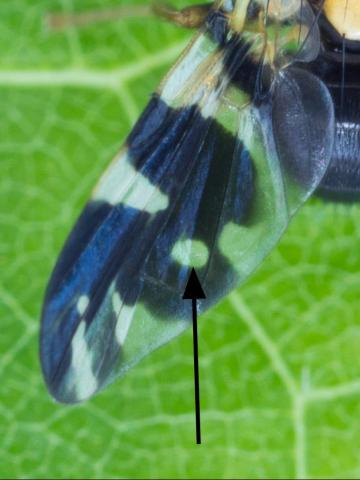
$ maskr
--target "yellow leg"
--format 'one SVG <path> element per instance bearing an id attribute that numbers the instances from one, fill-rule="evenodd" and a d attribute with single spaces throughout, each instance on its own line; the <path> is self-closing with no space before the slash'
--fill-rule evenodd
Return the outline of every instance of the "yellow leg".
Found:
<path id="1" fill-rule="evenodd" d="M 51 30 L 60 31 L 70 27 L 80 27 L 94 23 L 110 21 L 121 18 L 139 17 L 158 16 L 177 25 L 187 28 L 197 28 L 203 24 L 212 5 L 211 3 L 196 5 L 188 7 L 178 10 L 170 5 L 160 1 L 156 1 L 148 5 L 128 6 L 116 7 L 108 9 L 91 10 L 73 14 L 69 13 L 52 13 L 46 16 L 46 24 Z"/>
<path id="2" fill-rule="evenodd" d="M 166 3 L 160 2 L 154 2 L 152 6 L 153 10 L 156 15 L 165 19 L 175 24 L 185 28 L 197 28 L 203 25 L 211 7 L 212 3 L 201 4 L 192 6 L 186 7 L 180 10 L 175 9 L 174 7 Z"/>

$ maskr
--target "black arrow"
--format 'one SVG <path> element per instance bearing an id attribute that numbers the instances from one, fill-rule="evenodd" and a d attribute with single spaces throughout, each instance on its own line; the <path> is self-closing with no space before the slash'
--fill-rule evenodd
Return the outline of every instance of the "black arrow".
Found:
<path id="1" fill-rule="evenodd" d="M 205 299 L 206 297 L 196 273 L 194 268 L 192 268 L 185 290 L 183 295 L 183 299 L 192 299 L 193 334 L 193 342 L 194 364 L 195 399 L 196 423 L 196 443 L 201 444 L 200 410 L 199 374 L 198 359 L 198 343 L 197 320 L 197 299 Z"/>

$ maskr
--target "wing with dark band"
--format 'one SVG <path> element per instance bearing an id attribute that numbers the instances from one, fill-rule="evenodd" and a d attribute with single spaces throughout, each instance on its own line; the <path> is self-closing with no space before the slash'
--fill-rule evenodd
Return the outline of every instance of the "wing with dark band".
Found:
<path id="1" fill-rule="evenodd" d="M 314 76 L 292 67 L 280 70 L 267 87 L 267 94 L 257 99 L 255 86 L 260 66 L 253 59 L 254 45 L 236 37 L 216 42 L 207 31 L 199 34 L 153 96 L 122 149 L 100 181 L 65 245 L 48 286 L 43 312 L 41 339 L 41 361 L 48 388 L 58 401 L 69 403 L 85 400 L 125 372 L 147 354 L 188 328 L 191 319 L 190 304 L 181 299 L 191 267 L 195 267 L 207 296 L 199 305 L 200 311 L 204 311 L 248 277 L 278 241 L 292 216 L 318 185 L 326 169 L 332 145 L 333 119 L 332 104 L 326 88 Z"/>

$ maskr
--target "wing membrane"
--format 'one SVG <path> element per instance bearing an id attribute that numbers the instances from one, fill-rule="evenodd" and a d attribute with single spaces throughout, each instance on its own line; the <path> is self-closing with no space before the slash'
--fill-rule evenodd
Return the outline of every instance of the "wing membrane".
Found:
<path id="1" fill-rule="evenodd" d="M 272 81 L 266 96 L 256 100 L 254 84 L 259 68 L 252 58 L 254 44 L 245 43 L 241 38 L 230 39 L 226 45 L 218 45 L 203 31 L 194 41 L 153 97 L 129 137 L 125 146 L 100 181 L 65 245 L 48 287 L 43 311 L 41 353 L 43 370 L 49 389 L 57 400 L 70 403 L 84 400 L 124 373 L 148 353 L 180 333 L 188 326 L 191 317 L 189 304 L 181 299 L 191 267 L 195 265 L 207 296 L 199 305 L 203 312 L 247 277 L 276 243 L 296 210 L 320 182 L 328 162 L 333 124 L 332 104 L 324 86 L 314 77 L 290 67 L 280 72 Z M 293 127 L 302 132 L 301 140 L 292 145 Z M 319 139 L 315 134 L 320 117 L 325 134 Z M 303 158 L 313 169 L 304 177 Z M 312 108 L 316 99 L 317 112 Z"/>

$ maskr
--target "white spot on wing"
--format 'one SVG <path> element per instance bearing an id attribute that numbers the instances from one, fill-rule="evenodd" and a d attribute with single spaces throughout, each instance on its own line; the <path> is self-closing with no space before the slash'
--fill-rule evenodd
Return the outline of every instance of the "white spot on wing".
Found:
<path id="1" fill-rule="evenodd" d="M 71 347 L 72 345 L 72 358 L 71 360 L 72 374 L 74 378 L 74 383 L 76 391 L 76 396 L 79 401 L 86 399 L 93 395 L 97 388 L 97 381 L 92 370 L 92 355 L 88 348 L 85 336 L 86 325 L 85 321 L 81 321 L 72 340 Z"/>
<path id="2" fill-rule="evenodd" d="M 228 76 L 224 71 L 224 66 L 222 60 L 218 60 L 212 67 L 211 74 L 209 77 L 208 81 L 203 84 L 200 90 L 201 97 L 198 101 L 203 118 L 208 118 L 214 115 L 219 105 L 219 100 L 230 82 Z"/>
<path id="3" fill-rule="evenodd" d="M 172 104 L 174 100 L 179 94 L 184 86 L 189 82 L 191 78 L 196 72 L 201 63 L 216 49 L 217 45 L 204 35 L 200 35 L 194 42 L 190 48 L 173 68 L 160 86 L 160 91 L 161 99 L 168 104 Z"/>
<path id="4" fill-rule="evenodd" d="M 77 310 L 80 316 L 82 316 L 85 312 L 89 304 L 89 298 L 87 295 L 83 295 L 79 297 L 77 304 Z"/>
<path id="5" fill-rule="evenodd" d="M 219 102 L 222 95 L 229 83 L 229 79 L 224 70 L 222 59 L 219 58 L 210 66 L 206 75 L 203 75 L 203 78 L 199 78 L 193 81 L 197 84 L 197 87 L 193 89 L 191 97 L 186 99 L 186 105 L 197 105 L 201 112 L 202 116 L 206 119 L 213 116 L 219 107 Z"/>
<path id="6" fill-rule="evenodd" d="M 122 203 L 132 208 L 148 212 L 152 214 L 167 208 L 169 201 L 167 195 L 162 193 L 157 186 L 152 184 L 149 180 L 133 167 L 128 157 L 127 151 L 125 151 L 112 163 L 101 179 L 93 195 L 93 199 L 107 202 L 112 205 L 116 205 Z"/>
<path id="7" fill-rule="evenodd" d="M 200 103 L 201 112 L 202 116 L 206 119 L 211 117 L 216 111 L 218 107 L 219 99 L 220 93 L 219 95 L 219 90 L 213 90 L 208 92 L 205 102 L 203 99 Z"/>
<path id="8" fill-rule="evenodd" d="M 117 341 L 120 345 L 124 344 L 130 327 L 135 309 L 135 305 L 131 306 L 124 305 L 122 301 L 118 292 L 114 292 L 112 299 L 113 308 L 116 316 L 117 316 L 116 333 L 115 331 Z"/>
<path id="9" fill-rule="evenodd" d="M 195 267 L 196 268 L 200 268 L 204 266 L 208 262 L 209 254 L 207 246 L 203 242 L 196 240 L 187 239 L 185 240 L 179 240 L 174 246 L 171 254 L 173 258 L 177 261 L 182 265 Z"/>

